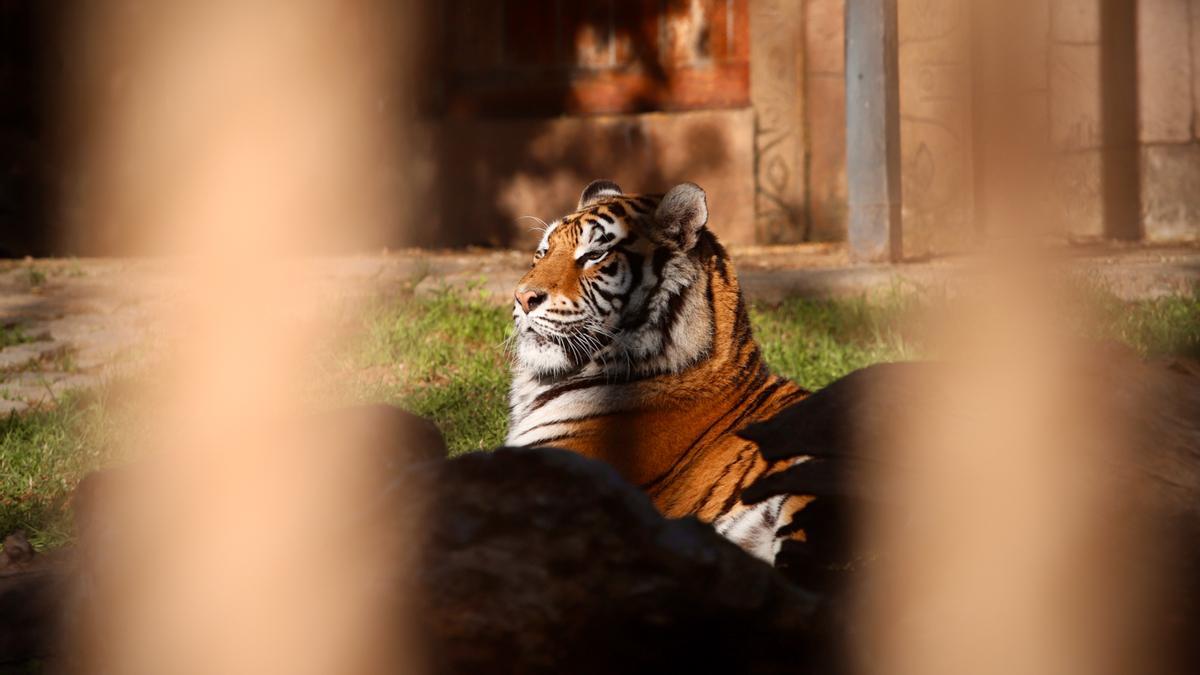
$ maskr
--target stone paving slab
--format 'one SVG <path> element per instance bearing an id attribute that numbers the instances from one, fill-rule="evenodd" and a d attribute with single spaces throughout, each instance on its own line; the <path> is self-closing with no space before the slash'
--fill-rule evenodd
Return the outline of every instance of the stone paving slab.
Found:
<path id="1" fill-rule="evenodd" d="M 5 331 L 0 350 L 0 415 L 52 403 L 68 390 L 92 387 L 124 368 L 145 362 L 162 336 L 161 317 L 183 288 L 164 260 L 0 260 L 0 329 Z M 964 258 L 875 266 L 850 265 L 840 245 L 732 248 L 742 286 L 751 300 L 774 302 L 790 296 L 840 297 L 932 287 L 948 283 L 971 262 Z M 529 252 L 485 250 L 449 251 L 405 251 L 368 256 L 313 259 L 304 263 L 315 280 L 333 294 L 361 297 L 406 293 L 429 294 L 446 288 L 473 289 L 499 304 L 509 304 L 513 287 L 530 265 Z M 1200 291 L 1200 246 L 1150 247 L 1105 245 L 1066 250 L 1069 267 L 1122 298 L 1132 300 Z"/>

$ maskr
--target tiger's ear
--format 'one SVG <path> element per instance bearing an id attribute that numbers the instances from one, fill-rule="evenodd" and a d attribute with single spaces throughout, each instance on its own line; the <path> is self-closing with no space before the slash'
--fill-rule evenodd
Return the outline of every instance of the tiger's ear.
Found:
<path id="1" fill-rule="evenodd" d="M 620 187 L 613 181 L 600 179 L 592 182 L 584 189 L 577 206 L 577 210 L 581 210 L 595 203 L 605 197 L 622 195 L 623 193 Z"/>
<path id="2" fill-rule="evenodd" d="M 674 245 L 683 251 L 688 251 L 696 244 L 700 230 L 707 224 L 708 212 L 705 192 L 696 184 L 688 182 L 676 186 L 664 195 L 655 213 L 655 218 L 658 224 L 657 238 Z"/>

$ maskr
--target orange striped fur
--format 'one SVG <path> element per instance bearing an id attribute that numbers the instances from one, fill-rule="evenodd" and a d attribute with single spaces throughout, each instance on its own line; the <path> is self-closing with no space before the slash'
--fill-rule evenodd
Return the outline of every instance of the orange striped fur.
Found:
<path id="1" fill-rule="evenodd" d="M 734 435 L 746 425 L 766 419 L 808 394 L 794 383 L 770 373 L 753 338 L 746 306 L 727 252 L 708 229 L 704 191 L 687 183 L 664 195 L 624 195 L 614 184 L 599 180 L 586 189 L 577 211 L 550 224 L 538 248 L 533 266 L 517 286 L 514 304 L 516 353 L 510 402 L 509 445 L 551 445 L 610 462 L 629 480 L 643 488 L 667 517 L 695 515 L 758 556 L 771 559 L 777 547 L 776 532 L 805 501 L 801 498 L 779 498 L 748 508 L 738 498 L 748 485 L 770 469 L 753 444 Z"/>

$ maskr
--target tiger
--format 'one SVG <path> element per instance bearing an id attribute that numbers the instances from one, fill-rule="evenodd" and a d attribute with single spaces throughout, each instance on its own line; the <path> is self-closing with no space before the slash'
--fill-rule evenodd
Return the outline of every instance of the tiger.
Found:
<path id="1" fill-rule="evenodd" d="M 754 444 L 735 435 L 744 426 L 767 419 L 810 393 L 769 370 L 753 337 L 748 310 L 728 253 L 708 227 L 707 194 L 694 183 L 683 183 L 662 194 L 625 194 L 613 181 L 597 180 L 585 187 L 575 211 L 546 225 L 529 270 L 518 282 L 513 299 L 513 359 L 506 446 L 556 446 L 610 463 L 628 480 L 643 489 L 666 517 L 696 516 L 753 555 L 772 562 L 782 540 L 776 533 L 806 501 L 803 497 L 780 496 L 750 507 L 739 502 L 742 490 L 767 472 L 783 468 L 768 466 Z"/>

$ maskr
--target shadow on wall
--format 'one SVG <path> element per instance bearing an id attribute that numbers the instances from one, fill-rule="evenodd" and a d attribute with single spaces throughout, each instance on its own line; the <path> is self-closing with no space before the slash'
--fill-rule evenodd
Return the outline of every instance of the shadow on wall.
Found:
<path id="1" fill-rule="evenodd" d="M 626 116 L 584 119 L 447 121 L 440 124 L 437 168 L 441 203 L 438 214 L 442 230 L 425 233 L 427 244 L 482 244 L 523 248 L 532 246 L 536 238 L 525 235 L 531 223 L 514 221 L 521 216 L 531 215 L 548 220 L 572 211 L 582 187 L 595 178 L 612 178 L 630 192 L 664 192 L 676 183 L 691 179 L 713 192 L 722 193 L 721 186 L 709 183 L 703 177 L 718 174 L 730 163 L 728 131 L 702 113 L 681 113 L 686 119 L 668 121 L 659 116 Z M 714 223 L 720 223 L 718 207 L 714 206 Z"/>
<path id="2" fill-rule="evenodd" d="M 432 112 L 419 125 L 426 144 L 416 192 L 432 196 L 423 216 L 415 218 L 404 239 L 416 245 L 480 245 L 528 248 L 535 242 L 527 215 L 549 220 L 572 210 L 583 186 L 597 178 L 613 179 L 629 192 L 664 192 L 681 181 L 696 181 L 709 191 L 713 225 L 727 237 L 753 239 L 753 210 L 753 113 L 743 102 L 723 101 L 710 90 L 700 91 L 710 104 L 693 105 L 699 71 L 712 63 L 713 37 L 707 24 L 691 34 L 679 28 L 696 2 L 644 3 L 634 17 L 622 16 L 617 2 L 549 2 L 540 19 L 544 54 L 530 56 L 514 45 L 485 46 L 496 38 L 485 31 L 504 24 L 503 9 L 459 1 L 445 3 L 440 18 L 442 57 L 430 61 L 444 65 L 427 80 L 438 85 Z M 672 68 L 680 51 L 693 55 L 700 68 Z M 723 75 L 717 63 L 704 83 L 719 84 Z M 641 38 L 650 32 L 663 40 L 654 45 Z M 602 58 L 605 68 L 580 65 Z M 469 39 L 470 54 L 459 53 Z"/>
<path id="3" fill-rule="evenodd" d="M 55 174 L 53 144 L 47 112 L 53 61 L 47 48 L 48 26 L 53 25 L 56 3 L 15 0 L 0 0 L 0 257 L 49 254 L 52 244 L 49 227 L 51 190 Z"/>

